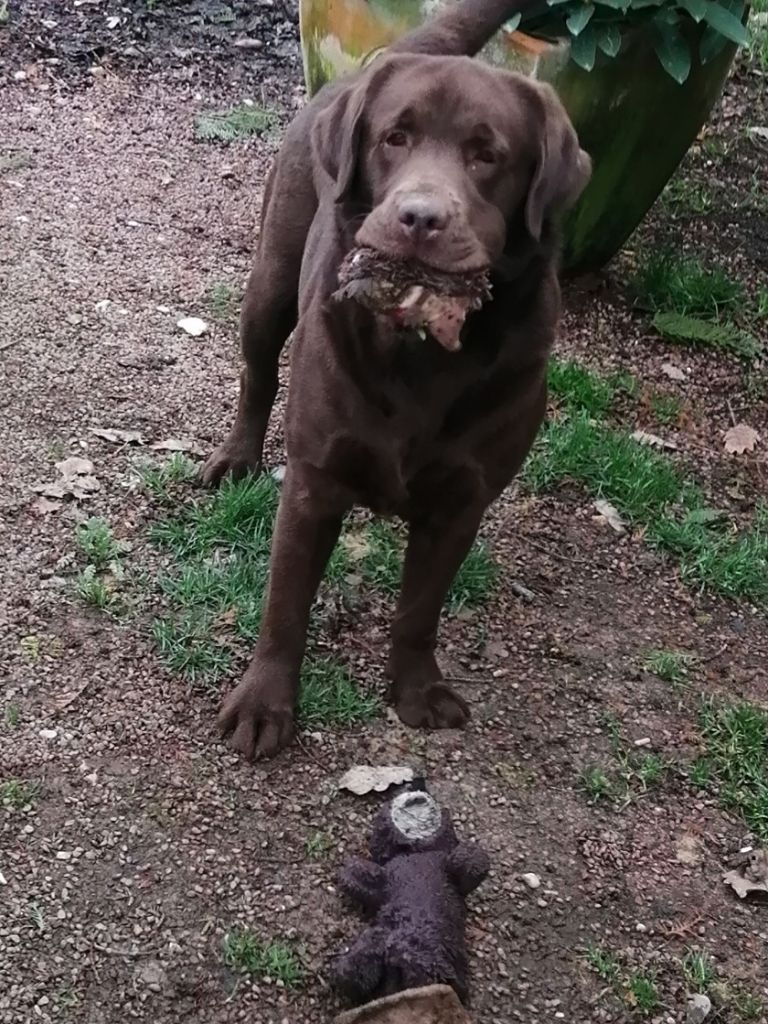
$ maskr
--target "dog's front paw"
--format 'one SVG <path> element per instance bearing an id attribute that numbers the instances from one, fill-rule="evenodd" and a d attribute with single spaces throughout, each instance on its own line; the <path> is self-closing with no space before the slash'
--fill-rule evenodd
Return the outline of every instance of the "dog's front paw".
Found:
<path id="1" fill-rule="evenodd" d="M 273 757 L 281 750 L 290 744 L 295 734 L 294 702 L 291 689 L 268 679 L 264 683 L 249 672 L 236 688 L 225 700 L 218 717 L 219 728 L 223 736 L 231 736 L 231 746 L 250 760 Z"/>
<path id="2" fill-rule="evenodd" d="M 470 709 L 466 702 L 448 686 L 443 683 L 434 683 L 424 687 L 410 687 L 406 685 L 392 685 L 391 698 L 397 713 L 403 723 L 413 728 L 440 729 L 460 729 L 465 727 L 470 717 Z"/>
<path id="3" fill-rule="evenodd" d="M 249 474 L 257 475 L 261 469 L 261 461 L 254 445 L 250 445 L 235 438 L 230 438 L 213 451 L 204 464 L 201 474 L 202 481 L 207 486 L 217 486 L 225 476 L 230 476 L 235 480 L 240 479 Z"/>

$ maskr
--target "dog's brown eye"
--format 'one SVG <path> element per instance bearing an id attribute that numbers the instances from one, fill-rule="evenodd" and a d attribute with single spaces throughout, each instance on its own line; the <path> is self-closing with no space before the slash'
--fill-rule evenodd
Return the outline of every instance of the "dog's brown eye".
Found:
<path id="1" fill-rule="evenodd" d="M 482 148 L 475 154 L 475 161 L 484 164 L 494 164 L 496 161 L 496 156 L 494 152 L 487 148 Z"/>
<path id="2" fill-rule="evenodd" d="M 385 144 L 394 147 L 402 147 L 406 145 L 408 141 L 407 134 L 401 130 L 396 130 L 389 133 L 385 138 Z"/>

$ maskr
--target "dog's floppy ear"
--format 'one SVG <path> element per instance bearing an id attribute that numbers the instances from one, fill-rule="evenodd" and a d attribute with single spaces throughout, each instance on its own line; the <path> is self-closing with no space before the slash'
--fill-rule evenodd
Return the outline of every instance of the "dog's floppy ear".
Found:
<path id="1" fill-rule="evenodd" d="M 357 81 L 341 89 L 335 98 L 317 117 L 312 128 L 311 140 L 315 164 L 333 184 L 334 198 L 337 203 L 343 201 L 353 188 L 357 174 L 360 151 L 365 125 L 365 111 L 370 97 L 394 68 L 396 60 L 385 56 L 376 59 Z"/>
<path id="2" fill-rule="evenodd" d="M 543 225 L 548 215 L 559 209 L 565 209 L 576 201 L 591 177 L 591 160 L 588 154 L 580 148 L 576 133 L 562 104 L 552 86 L 536 82 L 538 96 L 537 117 L 543 112 L 540 149 L 525 207 L 525 222 L 529 233 L 536 241 L 540 239 Z"/>

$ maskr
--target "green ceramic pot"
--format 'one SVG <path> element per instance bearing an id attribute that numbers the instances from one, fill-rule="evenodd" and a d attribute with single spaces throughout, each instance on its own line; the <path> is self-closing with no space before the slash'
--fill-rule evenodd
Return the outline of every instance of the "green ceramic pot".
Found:
<path id="1" fill-rule="evenodd" d="M 621 53 L 612 60 L 601 55 L 593 71 L 585 72 L 569 59 L 569 42 L 537 39 L 520 32 L 499 32 L 479 56 L 491 63 L 553 84 L 569 113 L 582 143 L 593 159 L 593 178 L 564 225 L 564 266 L 573 273 L 599 269 L 619 250 L 651 207 L 700 131 L 722 89 L 735 52 L 735 46 L 729 45 L 705 67 L 694 61 L 688 80 L 680 86 L 661 68 L 646 32 L 627 33 Z M 307 87 L 311 96 L 326 82 L 354 69 L 449 0 L 300 0 L 301 41 Z"/>

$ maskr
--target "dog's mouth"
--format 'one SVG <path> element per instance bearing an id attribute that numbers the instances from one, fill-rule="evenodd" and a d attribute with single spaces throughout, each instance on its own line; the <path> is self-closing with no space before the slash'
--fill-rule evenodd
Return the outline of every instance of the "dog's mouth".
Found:
<path id="1" fill-rule="evenodd" d="M 332 297 L 337 300 L 353 299 L 373 312 L 390 320 L 397 327 L 405 330 L 412 329 L 424 337 L 428 333 L 447 350 L 456 351 L 461 348 L 460 333 L 467 315 L 490 298 L 489 268 L 460 273 L 440 271 L 420 261 L 396 258 L 373 248 L 364 247 L 351 250 L 341 265 L 338 273 L 339 287 Z"/>

